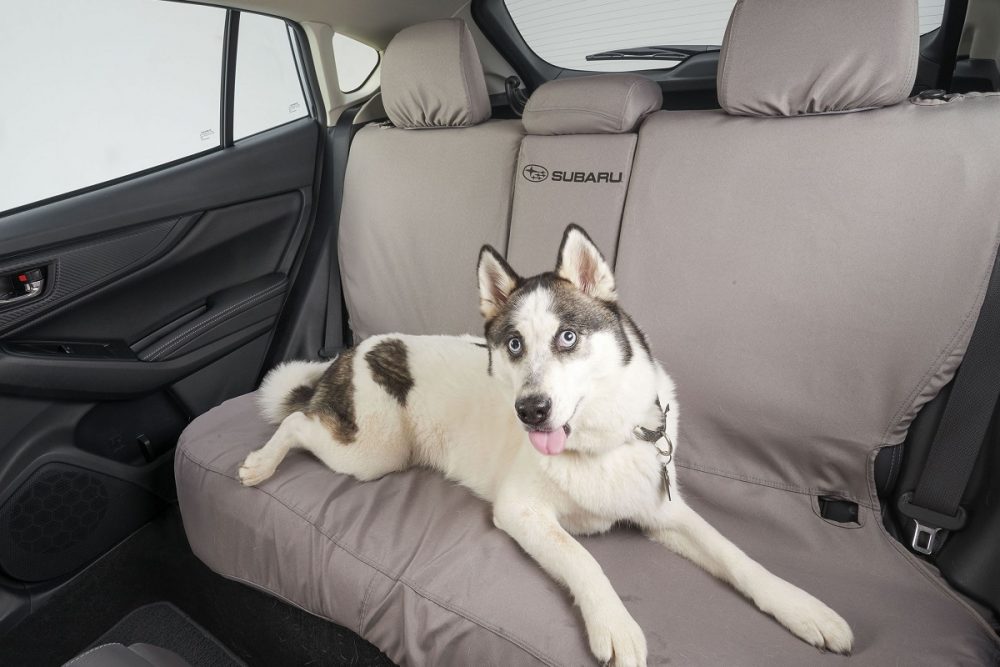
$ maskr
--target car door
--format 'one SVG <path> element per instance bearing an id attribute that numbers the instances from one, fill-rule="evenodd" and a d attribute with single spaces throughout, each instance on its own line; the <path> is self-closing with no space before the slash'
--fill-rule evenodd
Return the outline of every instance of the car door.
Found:
<path id="1" fill-rule="evenodd" d="M 118 542 L 173 499 L 172 452 L 178 434 L 191 419 L 228 398 L 252 390 L 259 380 L 310 236 L 325 134 L 318 119 L 314 78 L 305 62 L 306 40 L 298 28 L 276 18 L 194 4 L 140 0 L 73 3 L 44 1 L 7 7 L 0 23 L 0 62 L 4 62 L 6 100 L 0 122 L 0 536 L 0 594 L 20 601 L 49 589 Z"/>

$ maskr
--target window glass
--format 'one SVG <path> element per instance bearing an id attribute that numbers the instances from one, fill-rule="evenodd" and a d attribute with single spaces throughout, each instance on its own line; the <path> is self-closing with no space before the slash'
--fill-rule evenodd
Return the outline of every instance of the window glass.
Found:
<path id="1" fill-rule="evenodd" d="M 308 113 L 286 23 L 280 19 L 249 13 L 241 13 L 238 33 L 234 107 L 233 136 L 237 140 L 306 116 Z"/>
<path id="2" fill-rule="evenodd" d="M 220 145 L 220 83 L 225 10 L 206 6 L 153 0 L 89 0 L 83 3 L 59 0 L 5 3 L 0 28 L 0 59 L 3 82 L 0 97 L 0 211 L 35 202 L 180 159 Z"/>
<path id="3" fill-rule="evenodd" d="M 377 50 L 361 42 L 340 33 L 335 33 L 333 39 L 334 55 L 339 85 L 342 92 L 353 92 L 364 84 L 377 66 L 379 61 L 379 54 Z"/>
<path id="4" fill-rule="evenodd" d="M 587 60 L 586 56 L 616 50 L 650 46 L 692 47 L 699 46 L 720 47 L 735 0 L 661 0 L 657 2 L 646 0 L 504 0 L 509 13 L 528 46 L 542 59 L 558 67 L 594 71 L 621 71 L 671 68 L 680 62 L 685 54 L 673 54 L 677 60 Z M 925 33 L 941 26 L 944 0 L 919 0 L 920 32 Z"/>

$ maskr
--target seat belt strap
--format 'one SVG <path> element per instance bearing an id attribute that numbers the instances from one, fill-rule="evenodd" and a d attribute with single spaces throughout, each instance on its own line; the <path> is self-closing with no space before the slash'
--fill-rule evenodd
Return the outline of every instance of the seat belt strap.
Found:
<path id="1" fill-rule="evenodd" d="M 336 356 L 343 341 L 343 331 L 338 325 L 337 316 L 346 317 L 343 307 L 343 288 L 338 279 L 339 265 L 337 247 L 338 242 L 340 217 L 343 205 L 347 164 L 352 140 L 359 127 L 353 123 L 364 103 L 345 108 L 335 124 L 332 137 L 332 181 L 333 208 L 327 229 L 329 271 L 327 285 L 327 298 L 323 339 L 323 344 L 318 355 L 324 359 L 331 359 Z M 339 290 L 334 285 L 340 285 Z"/>
<path id="2" fill-rule="evenodd" d="M 961 502 L 983 445 L 1000 395 L 1000 254 L 994 265 L 980 313 L 939 425 L 931 444 L 927 459 L 914 490 L 900 496 L 897 505 L 900 512 L 914 522 L 911 546 L 915 552 L 930 555 L 939 550 L 946 536 L 942 531 L 956 531 L 964 526 L 966 517 Z"/>

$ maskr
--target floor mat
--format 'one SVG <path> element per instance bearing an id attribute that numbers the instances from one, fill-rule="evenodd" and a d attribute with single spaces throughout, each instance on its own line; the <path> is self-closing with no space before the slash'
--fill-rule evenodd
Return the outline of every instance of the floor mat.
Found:
<path id="1" fill-rule="evenodd" d="M 244 663 L 232 654 L 210 634 L 169 602 L 158 602 L 143 606 L 131 612 L 92 644 L 90 648 L 110 643 L 118 643 L 128 646 L 135 643 L 145 643 L 172 651 L 185 660 L 193 667 L 246 667 Z"/>
<path id="2" fill-rule="evenodd" d="M 0 667 L 58 667 L 108 633 L 124 617 L 142 606 L 167 601 L 200 625 L 250 667 L 296 667 L 300 666 L 347 667 L 392 667 L 392 663 L 379 650 L 349 630 L 315 616 L 250 587 L 226 579 L 210 571 L 190 550 L 177 509 L 172 507 L 70 581 L 0 639 Z"/>

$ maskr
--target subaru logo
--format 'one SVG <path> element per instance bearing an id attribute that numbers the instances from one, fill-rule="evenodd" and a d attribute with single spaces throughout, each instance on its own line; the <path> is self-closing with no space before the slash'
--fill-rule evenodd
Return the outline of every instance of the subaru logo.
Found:
<path id="1" fill-rule="evenodd" d="M 533 164 L 529 164 L 522 170 L 522 174 L 525 179 L 534 182 L 540 182 L 546 180 L 550 174 L 547 169 L 539 165 Z"/>

